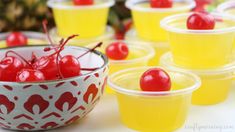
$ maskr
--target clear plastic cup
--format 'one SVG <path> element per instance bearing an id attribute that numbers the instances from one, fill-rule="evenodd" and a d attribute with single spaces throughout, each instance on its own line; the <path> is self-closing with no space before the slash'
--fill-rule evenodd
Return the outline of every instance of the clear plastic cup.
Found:
<path id="1" fill-rule="evenodd" d="M 235 1 L 231 0 L 229 1 L 223 2 L 222 4 L 218 5 L 217 10 L 218 12 L 222 13 L 235 17 L 235 8 L 234 4 L 235 6 Z"/>
<path id="2" fill-rule="evenodd" d="M 181 127 L 184 123 L 187 117 L 191 102 L 191 96 L 193 91 L 197 89 L 200 85 L 200 79 L 195 75 L 188 72 L 184 72 L 172 70 L 165 69 L 171 77 L 172 85 L 171 91 L 159 92 L 152 92 L 140 91 L 139 80 L 142 74 L 147 70 L 153 67 L 139 67 L 137 68 L 133 68 L 120 71 L 109 76 L 108 83 L 115 92 L 117 97 L 119 106 L 119 110 L 123 124 L 132 129 L 139 131 L 144 131 L 167 132 L 171 132 Z"/>
<path id="3" fill-rule="evenodd" d="M 27 31 L 22 31 L 22 32 L 28 39 L 28 45 L 43 45 L 48 44 L 47 38 L 46 38 L 45 34 L 39 32 Z M 0 33 L 0 48 L 6 48 L 7 46 L 6 41 L 6 37 L 12 32 L 9 32 L 5 33 Z"/>
<path id="4" fill-rule="evenodd" d="M 186 14 L 180 14 L 172 16 L 166 18 L 161 21 L 161 26 L 167 31 L 168 31 L 170 47 L 173 55 L 173 59 L 176 64 L 183 66 L 187 68 L 203 69 L 220 67 L 232 61 L 232 50 L 234 41 L 235 31 L 235 19 L 222 14 L 212 14 L 217 20 L 215 29 L 211 30 L 191 30 L 187 29 L 186 24 L 187 18 L 192 14 L 190 13 Z"/>
<path id="5" fill-rule="evenodd" d="M 113 0 L 95 0 L 95 2 L 93 5 L 83 6 L 74 6 L 71 0 L 49 0 L 47 4 L 53 11 L 53 13 L 58 30 L 59 36 L 66 37 L 67 37 L 72 34 L 80 34 L 80 38 L 89 38 L 96 37 L 102 35 L 105 31 L 109 9 L 116 2 Z"/>
<path id="6" fill-rule="evenodd" d="M 112 40 L 114 37 L 114 35 L 115 33 L 113 28 L 109 26 L 107 26 L 106 31 L 101 35 L 96 37 L 84 39 L 79 36 L 73 39 L 68 42 L 68 45 L 79 46 L 87 46 L 89 44 L 95 43 L 93 44 L 95 44 L 99 42 L 104 42 Z M 64 37 L 59 36 L 57 30 L 57 28 L 54 28 L 50 30 L 49 33 L 55 43 L 57 43 Z"/>
<path id="7" fill-rule="evenodd" d="M 227 1 L 221 4 L 217 7 L 217 11 L 224 14 L 228 15 L 230 17 L 235 17 L 235 8 L 234 4 L 235 6 L 235 1 Z M 233 48 L 233 55 L 234 57 L 232 58 L 235 58 L 235 43 L 234 41 Z"/>
<path id="8" fill-rule="evenodd" d="M 192 99 L 192 103 L 196 105 L 211 105 L 219 103 L 225 101 L 228 96 L 233 80 L 235 68 L 235 64 L 233 63 L 225 65 L 219 68 L 200 70 L 202 69 L 186 69 L 177 65 L 173 62 L 172 55 L 171 53 L 165 53 L 167 54 L 163 55 L 160 61 L 160 65 L 169 69 L 180 71 L 189 71 L 194 73 L 200 77 L 202 82 L 200 88 L 196 90 L 193 94 Z"/>
<path id="9" fill-rule="evenodd" d="M 155 54 L 154 49 L 150 46 L 143 44 L 140 42 L 122 41 L 124 42 L 128 45 L 129 51 L 128 57 L 124 60 L 109 60 L 109 75 L 124 69 L 129 68 L 144 66 L 147 66 L 150 60 Z M 113 42 L 118 42 L 116 41 L 108 41 L 110 42 L 106 42 L 101 46 L 103 47 L 96 49 L 104 53 L 107 46 Z M 109 93 L 113 93 L 113 91 L 108 87 L 107 89 L 106 87 L 106 92 Z M 89 48 L 94 47 L 94 44 L 90 44 L 92 45 L 86 46 Z M 121 40 L 118 41 L 122 42 Z"/>
<path id="10" fill-rule="evenodd" d="M 159 64 L 159 60 L 162 55 L 170 50 L 170 46 L 169 46 L 168 42 L 158 42 L 150 41 L 146 41 L 138 37 L 135 29 L 132 29 L 128 31 L 125 36 L 125 40 L 130 41 L 135 41 L 142 42 L 144 44 L 150 45 L 154 48 L 155 52 L 155 56 L 150 60 L 148 65 L 151 66 L 157 66 Z"/>
<path id="11" fill-rule="evenodd" d="M 162 42 L 167 40 L 167 33 L 160 26 L 160 21 L 164 18 L 168 16 L 180 13 L 184 13 L 189 12 L 193 7 L 194 9 L 195 5 L 194 1 L 183 0 L 181 1 L 174 1 L 173 7 L 171 8 L 151 8 L 148 0 L 127 0 L 126 3 L 126 7 L 130 9 L 132 13 L 132 16 L 134 21 L 134 25 L 140 38 L 151 41 L 158 41 Z"/>

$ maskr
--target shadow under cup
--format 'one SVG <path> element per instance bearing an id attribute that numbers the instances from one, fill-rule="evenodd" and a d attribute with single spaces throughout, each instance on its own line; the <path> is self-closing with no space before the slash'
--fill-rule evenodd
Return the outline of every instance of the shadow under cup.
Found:
<path id="1" fill-rule="evenodd" d="M 186 14 L 181 14 L 168 17 L 161 21 L 161 25 L 168 33 L 169 37 L 169 41 L 173 57 L 175 63 L 186 68 L 204 69 L 209 68 L 214 68 L 222 66 L 231 62 L 233 57 L 233 47 L 235 32 L 235 19 L 222 14 L 212 14 L 217 20 L 215 29 L 211 30 L 188 30 L 186 26 L 187 18 L 192 14 L 190 13 Z"/>
<path id="2" fill-rule="evenodd" d="M 172 87 L 171 91 L 161 92 L 152 92 L 140 91 L 139 80 L 142 74 L 147 70 L 153 67 L 139 67 L 137 68 L 133 68 L 120 71 L 114 74 L 109 77 L 108 83 L 115 92 L 118 100 L 119 108 L 120 113 L 122 122 L 128 127 L 140 131 L 159 131 L 166 132 L 173 131 L 181 127 L 184 123 L 187 117 L 188 112 L 191 102 L 191 98 L 192 92 L 200 86 L 200 79 L 196 76 L 190 73 L 186 73 L 182 72 L 167 70 L 167 71 L 171 78 L 172 83 Z"/>

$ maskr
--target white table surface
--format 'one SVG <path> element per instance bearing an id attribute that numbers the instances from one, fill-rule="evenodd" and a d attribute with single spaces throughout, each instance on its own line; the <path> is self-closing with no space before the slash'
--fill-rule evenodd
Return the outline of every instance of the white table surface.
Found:
<path id="1" fill-rule="evenodd" d="M 231 92 L 229 98 L 224 102 L 216 105 L 210 106 L 191 106 L 190 113 L 186 122 L 184 126 L 176 132 L 235 132 L 235 86 Z M 52 130 L 49 132 L 135 132 L 132 130 L 127 128 L 121 124 L 119 116 L 118 107 L 116 99 L 114 95 L 105 95 L 100 101 L 93 111 L 86 117 L 82 120 L 67 127 Z M 10 131 L 1 129 L 0 128 L 0 132 L 8 132 Z"/>

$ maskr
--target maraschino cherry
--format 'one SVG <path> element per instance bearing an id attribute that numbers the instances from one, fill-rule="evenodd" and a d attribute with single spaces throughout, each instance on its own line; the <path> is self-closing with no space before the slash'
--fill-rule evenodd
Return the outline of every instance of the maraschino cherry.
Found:
<path id="1" fill-rule="evenodd" d="M 91 5 L 95 2 L 93 0 L 73 0 L 74 5 Z"/>
<path id="2" fill-rule="evenodd" d="M 3 58 L 0 63 L 0 80 L 3 81 L 9 81 L 14 82 L 16 78 L 17 72 L 18 72 L 24 68 L 24 65 L 22 61 L 16 57 L 12 56 L 8 56 L 4 58 Z"/>
<path id="3" fill-rule="evenodd" d="M 22 46 L 27 45 L 28 38 L 27 40 L 27 38 L 23 33 L 19 32 L 13 32 L 6 37 L 6 42 L 7 46 L 11 47 L 16 46 Z"/>
<path id="4" fill-rule="evenodd" d="M 187 22 L 187 27 L 188 29 L 197 30 L 210 30 L 214 29 L 215 25 L 215 18 L 211 15 L 207 13 L 196 12 L 194 13 L 188 17 Z"/>
<path id="5" fill-rule="evenodd" d="M 169 91 L 171 88 L 171 82 L 170 77 L 163 69 L 157 68 L 152 68 L 150 69 L 143 73 L 143 74 L 140 79 L 140 86 L 143 91 Z"/>
<path id="6" fill-rule="evenodd" d="M 150 0 L 150 4 L 152 8 L 171 8 L 173 4 L 173 1 L 171 0 Z"/>
<path id="7" fill-rule="evenodd" d="M 123 60 L 127 58 L 129 50 L 127 44 L 126 44 L 123 42 L 115 42 L 111 43 L 108 47 L 107 45 L 106 52 L 105 50 L 107 57 L 108 55 L 108 58 L 115 60 Z"/>
<path id="8" fill-rule="evenodd" d="M 18 72 L 16 78 L 16 82 L 37 82 L 44 81 L 45 79 L 44 75 L 41 71 L 33 69 L 22 69 L 22 70 Z"/>

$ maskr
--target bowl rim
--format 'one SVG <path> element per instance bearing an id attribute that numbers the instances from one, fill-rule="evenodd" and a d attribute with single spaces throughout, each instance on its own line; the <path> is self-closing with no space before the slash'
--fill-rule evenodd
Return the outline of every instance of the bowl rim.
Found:
<path id="1" fill-rule="evenodd" d="M 95 70 L 79 76 L 71 77 L 62 79 L 52 80 L 45 81 L 41 82 L 12 82 L 4 81 L 0 81 L 0 85 L 36 85 L 45 84 L 58 83 L 62 82 L 71 81 L 75 80 L 80 79 L 93 74 L 99 72 L 105 68 L 107 68 L 108 63 L 108 59 L 107 56 L 96 50 L 92 51 L 91 53 L 97 54 L 96 55 L 101 57 L 103 59 L 104 63 L 101 67 Z M 1 47 L 0 52 L 6 50 L 11 49 L 15 49 L 31 47 L 45 47 L 50 45 L 27 45 L 25 46 L 20 46 L 12 47 L 2 48 Z M 89 48 L 78 46 L 65 46 L 66 48 L 79 49 L 86 51 L 90 49 Z"/>
<path id="2" fill-rule="evenodd" d="M 86 5 L 78 6 L 70 5 L 54 4 L 55 3 L 64 2 L 69 0 L 50 0 L 47 2 L 47 6 L 53 9 L 53 8 L 62 9 L 71 10 L 75 10 L 90 9 L 95 9 L 109 7 L 113 6 L 115 3 L 115 1 L 113 0 L 104 0 L 106 1 L 100 4 Z"/>
<path id="3" fill-rule="evenodd" d="M 193 14 L 195 12 L 190 12 L 192 13 L 183 13 L 166 17 L 160 21 L 160 26 L 164 29 L 169 32 L 172 32 L 184 34 L 219 34 L 224 33 L 235 32 L 235 25 L 233 26 L 220 29 L 204 30 L 199 30 L 183 29 L 179 28 L 169 25 L 169 23 L 173 22 L 171 21 L 178 20 L 184 18 Z M 227 15 L 220 13 L 212 13 L 210 14 L 218 18 L 222 17 L 235 22 L 235 17 L 231 17 Z"/>
<path id="4" fill-rule="evenodd" d="M 201 82 L 200 78 L 196 75 L 190 72 L 183 71 L 179 71 L 170 69 L 157 66 L 151 67 L 153 66 L 145 66 L 143 67 L 139 67 L 131 68 L 119 71 L 109 76 L 108 81 L 108 85 L 110 85 L 111 89 L 112 89 L 117 92 L 127 95 L 142 96 L 153 97 L 157 96 L 161 96 L 165 97 L 163 95 L 169 96 L 182 94 L 186 93 L 190 93 L 195 90 L 199 88 L 201 86 Z M 146 91 L 141 91 L 126 89 L 121 87 L 117 85 L 111 81 L 111 78 L 113 78 L 120 75 L 124 74 L 130 71 L 135 71 L 139 69 L 149 69 L 152 68 L 160 68 L 168 70 L 172 72 L 174 72 L 186 75 L 192 77 L 190 78 L 194 78 L 195 82 L 193 85 L 183 89 L 170 91 L 162 91 L 158 92 Z"/>
<path id="5" fill-rule="evenodd" d="M 188 0 L 183 1 L 183 2 L 188 3 L 188 5 L 183 7 L 166 8 L 145 8 L 133 6 L 139 3 L 142 3 L 150 1 L 148 0 L 127 0 L 125 3 L 125 5 L 128 9 L 141 11 L 144 12 L 158 12 L 162 13 L 167 12 L 174 12 L 183 11 L 188 9 L 189 10 L 195 7 L 196 5 L 196 3 L 194 1 Z M 182 2 L 182 1 L 177 1 L 177 0 L 173 2 L 183 3 Z"/>
<path id="6" fill-rule="evenodd" d="M 224 11 L 230 8 L 235 8 L 235 1 L 231 0 L 227 1 L 226 1 L 218 5 L 216 9 L 218 12 L 227 14 L 228 15 L 234 16 L 234 15 L 227 13 Z"/>
<path id="7" fill-rule="evenodd" d="M 198 75 L 217 75 L 230 73 L 234 73 L 235 71 L 235 61 L 232 62 L 223 66 L 217 68 L 207 69 L 209 68 L 205 69 L 192 69 L 179 66 L 173 62 L 173 57 L 171 52 L 167 52 L 161 56 L 160 61 L 161 62 L 159 62 L 162 67 L 166 67 L 170 69 L 173 69 L 179 71 L 189 71 Z"/>

